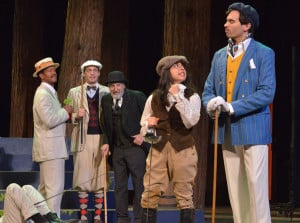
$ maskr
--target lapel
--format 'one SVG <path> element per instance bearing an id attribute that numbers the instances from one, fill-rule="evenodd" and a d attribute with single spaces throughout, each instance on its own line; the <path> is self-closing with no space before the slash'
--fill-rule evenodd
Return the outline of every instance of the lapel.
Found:
<path id="1" fill-rule="evenodd" d="M 128 112 L 128 108 L 130 101 L 130 95 L 129 97 L 128 92 L 126 88 L 125 88 L 123 96 L 122 109 L 121 108 L 122 116 L 122 117 L 127 117 L 128 114 L 129 116 Z M 124 118 L 122 119 L 124 122 Z"/>
<path id="2" fill-rule="evenodd" d="M 99 90 L 99 102 L 98 107 L 100 112 L 102 108 L 101 109 L 101 105 L 102 97 L 108 93 L 104 88 L 103 86 L 99 84 L 98 86 Z M 101 115 L 101 112 L 100 113 Z"/>
<path id="3" fill-rule="evenodd" d="M 54 100 L 58 101 L 57 95 L 51 91 L 48 87 L 43 84 L 42 83 L 39 87 L 42 89 L 46 90 L 49 94 L 50 95 L 51 95 Z"/>
<path id="4" fill-rule="evenodd" d="M 218 89 L 219 94 L 225 97 L 226 93 L 226 83 L 227 65 L 227 47 L 224 47 L 221 53 L 220 58 L 220 64 L 218 64 L 219 70 L 216 71 L 221 74 L 217 84 L 215 85 L 219 87 L 219 91 Z"/>
<path id="5" fill-rule="evenodd" d="M 89 114 L 89 110 L 88 106 L 87 97 L 86 89 L 87 85 L 88 84 L 84 83 L 82 88 L 80 84 L 79 89 L 79 101 L 81 101 L 81 97 L 83 96 L 82 101 L 83 99 L 83 105 L 84 109 L 88 112 L 86 113 Z M 83 94 L 81 94 L 82 90 L 83 87 Z"/>

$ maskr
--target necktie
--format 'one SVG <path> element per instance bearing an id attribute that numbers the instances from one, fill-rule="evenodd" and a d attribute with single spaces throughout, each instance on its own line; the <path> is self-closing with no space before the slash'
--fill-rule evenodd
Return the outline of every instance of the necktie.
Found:
<path id="1" fill-rule="evenodd" d="M 120 99 L 116 99 L 115 105 L 114 106 L 114 110 L 117 111 L 120 109 L 119 103 Z"/>
<path id="2" fill-rule="evenodd" d="M 91 90 L 91 89 L 95 91 L 96 91 L 97 87 L 95 86 L 87 86 L 87 90 Z"/>
<path id="3" fill-rule="evenodd" d="M 229 51 L 232 56 L 234 56 L 233 48 L 234 44 L 233 40 L 231 38 L 229 39 L 228 40 Z"/>

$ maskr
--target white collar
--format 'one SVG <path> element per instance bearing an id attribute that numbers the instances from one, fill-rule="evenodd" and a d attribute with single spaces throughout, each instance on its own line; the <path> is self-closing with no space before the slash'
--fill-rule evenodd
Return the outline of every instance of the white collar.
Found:
<path id="1" fill-rule="evenodd" d="M 234 59 L 235 58 L 239 56 L 246 51 L 250 43 L 252 38 L 248 38 L 238 44 L 233 46 L 235 49 L 236 47 L 234 54 L 234 56 L 232 56 L 230 52 L 230 47 L 228 43 L 227 49 L 227 53 L 230 57 Z"/>
<path id="2" fill-rule="evenodd" d="M 55 88 L 51 85 L 45 82 L 40 83 L 45 86 L 54 94 L 56 94 L 56 92 Z"/>

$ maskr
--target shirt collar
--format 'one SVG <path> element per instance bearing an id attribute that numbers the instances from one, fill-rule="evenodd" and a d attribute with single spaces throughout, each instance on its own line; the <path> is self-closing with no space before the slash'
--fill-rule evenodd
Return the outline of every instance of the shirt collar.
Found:
<path id="1" fill-rule="evenodd" d="M 235 58 L 239 56 L 246 51 L 250 43 L 252 38 L 248 38 L 238 44 L 233 46 L 230 46 L 230 44 L 227 45 L 227 54 L 233 58 Z M 235 47 L 236 49 L 234 51 L 234 55 L 235 56 L 231 55 L 230 51 L 231 47 Z"/>

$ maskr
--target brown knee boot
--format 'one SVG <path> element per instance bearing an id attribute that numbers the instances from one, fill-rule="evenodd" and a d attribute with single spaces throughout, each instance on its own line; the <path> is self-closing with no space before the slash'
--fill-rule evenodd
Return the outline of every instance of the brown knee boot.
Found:
<path id="1" fill-rule="evenodd" d="M 193 209 L 181 209 L 180 212 L 180 223 L 194 223 L 195 210 Z"/>

